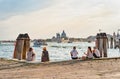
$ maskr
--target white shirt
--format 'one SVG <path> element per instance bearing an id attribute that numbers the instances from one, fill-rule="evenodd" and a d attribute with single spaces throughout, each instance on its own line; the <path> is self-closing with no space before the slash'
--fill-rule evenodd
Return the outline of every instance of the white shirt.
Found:
<path id="1" fill-rule="evenodd" d="M 33 60 L 35 56 L 31 56 L 34 54 L 32 50 L 31 52 L 28 52 L 27 55 L 27 61 L 32 61 Z"/>
<path id="2" fill-rule="evenodd" d="M 95 52 L 96 56 L 100 57 L 100 51 L 97 49 L 95 49 L 94 54 Z"/>
<path id="3" fill-rule="evenodd" d="M 78 54 L 77 50 L 74 50 L 74 49 L 70 52 L 73 58 L 78 57 L 77 54 Z"/>
<path id="4" fill-rule="evenodd" d="M 89 58 L 93 58 L 93 54 L 89 49 L 87 52 L 87 57 Z"/>

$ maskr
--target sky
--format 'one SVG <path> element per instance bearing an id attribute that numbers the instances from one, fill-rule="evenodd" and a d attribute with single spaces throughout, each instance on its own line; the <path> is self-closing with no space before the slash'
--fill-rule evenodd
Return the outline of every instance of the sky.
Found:
<path id="1" fill-rule="evenodd" d="M 42 39 L 51 38 L 57 34 L 55 33 L 61 33 L 64 29 L 67 34 L 68 37 L 73 37 L 80 38 L 87 37 L 91 35 L 96 35 L 99 31 L 99 29 L 101 29 L 103 33 L 104 32 L 111 34 L 113 34 L 113 32 L 117 32 L 118 29 L 120 29 L 120 0 L 0 0 L 0 40 L 15 40 L 20 33 L 22 34 L 27 33 L 28 33 L 31 39 Z"/>

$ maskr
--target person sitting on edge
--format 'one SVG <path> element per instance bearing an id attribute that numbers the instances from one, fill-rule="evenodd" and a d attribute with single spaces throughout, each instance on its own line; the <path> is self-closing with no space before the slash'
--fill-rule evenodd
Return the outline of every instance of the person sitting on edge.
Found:
<path id="1" fill-rule="evenodd" d="M 42 53 L 41 62 L 45 62 L 49 61 L 49 54 L 46 48 L 47 47 L 44 47 Z"/>
<path id="2" fill-rule="evenodd" d="M 90 46 L 89 48 L 88 46 L 87 53 L 83 53 L 87 56 L 82 56 L 83 61 L 84 60 L 87 59 L 93 59 L 93 54 Z"/>
<path id="3" fill-rule="evenodd" d="M 72 60 L 73 59 L 78 59 L 78 55 L 77 57 L 78 53 L 75 46 L 74 46 L 72 51 L 70 52 Z"/>
<path id="4" fill-rule="evenodd" d="M 35 58 L 35 53 L 33 52 L 33 48 L 29 48 L 29 51 L 27 53 L 27 61 L 33 61 Z"/>
<path id="5" fill-rule="evenodd" d="M 94 58 L 100 58 L 100 52 L 96 47 L 92 47 L 95 48 L 93 50 L 93 54 Z"/>

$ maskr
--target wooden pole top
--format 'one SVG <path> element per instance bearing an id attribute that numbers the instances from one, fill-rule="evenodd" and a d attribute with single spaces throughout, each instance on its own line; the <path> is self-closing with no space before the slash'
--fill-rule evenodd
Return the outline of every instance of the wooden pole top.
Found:
<path id="1" fill-rule="evenodd" d="M 105 33 L 97 33 L 96 38 L 97 39 L 103 38 L 107 38 L 107 34 Z"/>
<path id="2" fill-rule="evenodd" d="M 17 40 L 26 40 L 24 39 L 29 40 L 30 40 L 30 38 L 28 34 L 26 33 L 24 34 L 19 34 L 17 38 Z"/>

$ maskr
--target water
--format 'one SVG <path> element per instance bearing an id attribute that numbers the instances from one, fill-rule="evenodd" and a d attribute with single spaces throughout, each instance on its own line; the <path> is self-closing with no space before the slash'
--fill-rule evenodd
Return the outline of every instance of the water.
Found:
<path id="1" fill-rule="evenodd" d="M 77 47 L 77 51 L 79 52 L 78 56 L 81 57 L 85 54 L 83 53 L 86 52 L 88 46 L 94 47 L 95 43 L 94 45 L 94 42 L 90 43 L 86 42 L 77 42 L 75 43 L 48 43 L 48 46 L 46 46 L 48 51 L 49 51 L 50 61 L 53 62 L 60 61 L 71 60 L 70 51 L 72 50 L 73 46 L 76 46 Z M 4 58 L 11 59 L 13 58 L 14 46 L 14 44 L 2 44 L 4 45 L 0 45 L 0 58 Z M 42 51 L 43 46 L 41 47 L 33 47 L 34 51 L 36 54 L 36 59 L 34 60 L 38 61 L 41 61 L 41 57 Z M 120 57 L 120 54 L 119 49 L 108 49 L 108 57 Z M 33 45 L 31 42 L 31 46 Z"/>

